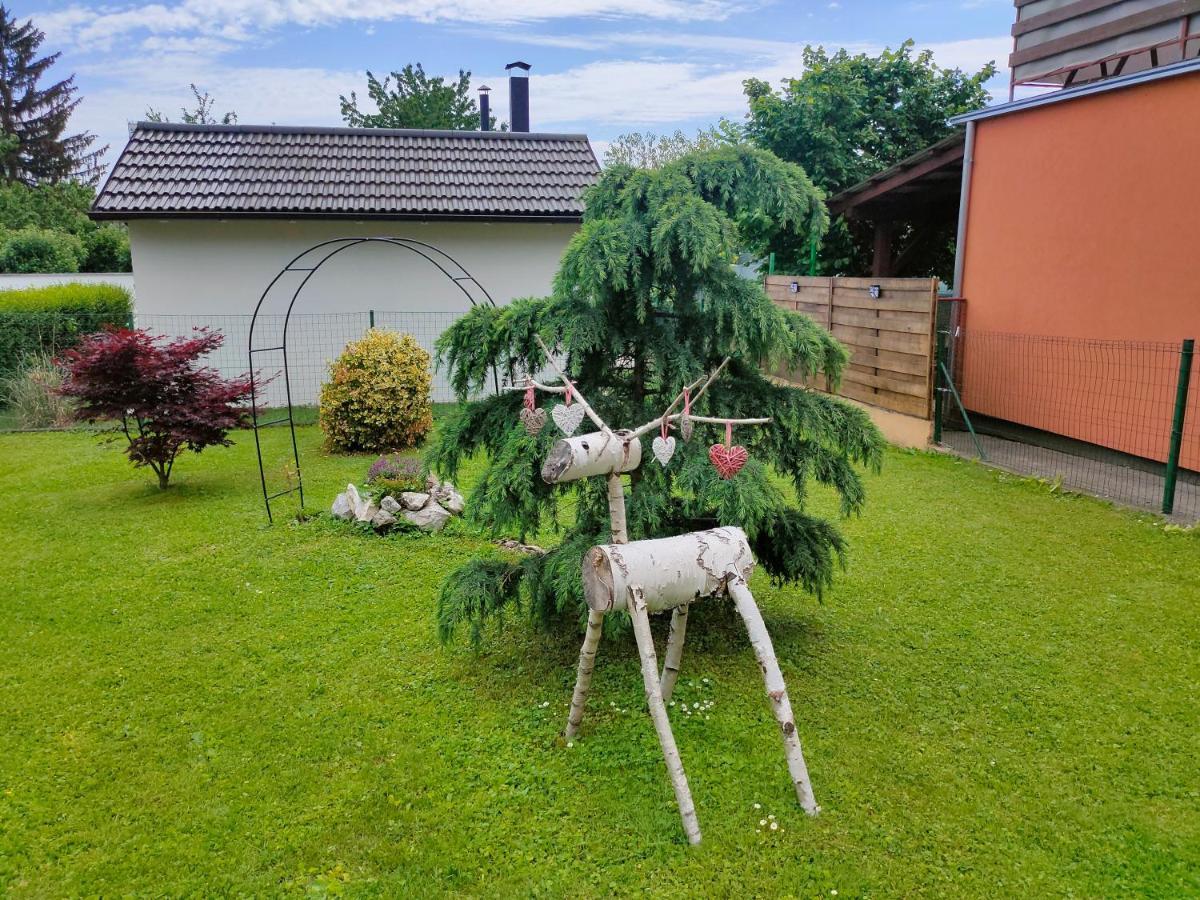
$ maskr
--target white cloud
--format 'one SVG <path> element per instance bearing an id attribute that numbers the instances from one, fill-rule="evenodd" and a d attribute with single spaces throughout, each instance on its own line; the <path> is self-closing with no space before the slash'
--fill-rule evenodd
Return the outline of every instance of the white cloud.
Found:
<path id="1" fill-rule="evenodd" d="M 55 43 L 109 49 L 118 38 L 142 32 L 156 35 L 213 34 L 232 40 L 243 40 L 285 25 L 314 26 L 353 22 L 376 22 L 408 19 L 425 23 L 465 23 L 508 25 L 580 18 L 659 20 L 683 23 L 726 19 L 737 7 L 732 0 L 183 0 L 177 3 L 126 4 L 90 9 L 79 5 L 37 13 L 34 17 Z"/>

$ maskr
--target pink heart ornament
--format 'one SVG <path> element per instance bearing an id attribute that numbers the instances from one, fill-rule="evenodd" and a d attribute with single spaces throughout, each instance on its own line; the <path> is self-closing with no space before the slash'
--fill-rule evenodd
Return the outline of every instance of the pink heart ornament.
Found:
<path id="1" fill-rule="evenodd" d="M 545 410 L 540 408 L 533 409 L 523 408 L 520 414 L 520 420 L 527 432 L 531 436 L 537 436 L 545 426 L 547 418 Z"/>
<path id="2" fill-rule="evenodd" d="M 574 404 L 570 406 L 559 404 L 553 408 L 551 414 L 555 423 L 566 436 L 573 435 L 581 423 L 584 416 L 584 409 L 582 404 Z"/>
<path id="3" fill-rule="evenodd" d="M 675 451 L 676 445 L 675 437 L 671 436 L 664 438 L 661 435 L 654 438 L 652 445 L 652 450 L 653 454 L 659 463 L 665 468 L 669 463 Z"/>
<path id="4" fill-rule="evenodd" d="M 721 479 L 730 479 L 740 471 L 748 460 L 748 451 L 740 445 L 728 446 L 717 444 L 710 447 L 709 458 Z"/>

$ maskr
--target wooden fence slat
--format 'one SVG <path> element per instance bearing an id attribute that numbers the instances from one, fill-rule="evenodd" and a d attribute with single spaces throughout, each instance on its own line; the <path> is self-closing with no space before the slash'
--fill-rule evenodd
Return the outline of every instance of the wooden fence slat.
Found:
<path id="1" fill-rule="evenodd" d="M 850 351 L 852 363 L 894 372 L 927 377 L 929 369 L 929 357 L 919 354 L 913 354 L 887 350 L 878 350 L 845 344 Z"/>
<path id="2" fill-rule="evenodd" d="M 927 352 L 928 338 L 922 335 L 891 332 L 878 332 L 868 329 L 835 323 L 831 330 L 834 336 L 847 345 L 875 349 L 883 349 L 915 354 Z"/>
<path id="3" fill-rule="evenodd" d="M 834 302 L 837 307 L 875 310 L 879 309 L 887 311 L 919 313 L 923 318 L 929 315 L 930 298 L 927 292 L 923 294 L 914 291 L 892 292 L 877 300 L 872 298 L 864 291 L 846 291 L 835 289 Z"/>
<path id="4" fill-rule="evenodd" d="M 864 311 L 841 309 L 835 305 L 833 315 L 833 323 L 837 324 L 909 334 L 927 335 L 929 326 L 928 317 L 913 313 L 890 313 L 882 310 L 877 314 Z"/>
<path id="5" fill-rule="evenodd" d="M 857 365 L 852 365 L 847 367 L 843 374 L 843 382 L 851 381 L 869 387 L 875 387 L 924 399 L 927 393 L 926 378 L 895 373 L 876 372 Z"/>
<path id="6" fill-rule="evenodd" d="M 877 390 L 851 382 L 843 381 L 838 394 L 845 397 L 913 416 L 926 417 L 928 405 L 925 399 L 883 390 Z"/>

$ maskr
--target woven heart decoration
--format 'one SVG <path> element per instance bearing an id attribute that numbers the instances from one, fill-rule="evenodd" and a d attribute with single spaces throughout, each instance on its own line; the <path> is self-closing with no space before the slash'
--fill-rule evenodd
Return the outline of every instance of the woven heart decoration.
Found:
<path id="1" fill-rule="evenodd" d="M 741 445 L 731 445 L 732 424 L 726 421 L 726 439 L 725 444 L 714 444 L 709 451 L 709 458 L 720 478 L 728 480 L 733 477 L 741 470 L 748 460 L 748 451 Z"/>
<path id="2" fill-rule="evenodd" d="M 730 479 L 740 471 L 748 460 L 748 451 L 740 445 L 728 446 L 717 444 L 710 447 L 709 458 L 721 479 Z"/>
<path id="3" fill-rule="evenodd" d="M 555 423 L 566 436 L 572 436 L 581 424 L 584 414 L 584 409 L 582 404 L 572 406 L 572 384 L 564 378 L 565 386 L 565 396 L 564 403 L 554 407 L 551 414 Z"/>
<path id="4" fill-rule="evenodd" d="M 669 463 L 675 451 L 676 443 L 675 438 L 668 435 L 668 419 L 665 415 L 661 423 L 660 435 L 655 438 L 652 443 L 652 452 L 659 463 L 665 468 Z"/>
<path id="5" fill-rule="evenodd" d="M 690 440 L 694 430 L 694 425 L 690 413 L 690 394 L 689 389 L 685 387 L 683 391 L 684 397 L 684 409 L 680 417 L 679 424 L 681 438 L 685 443 Z"/>
<path id="6" fill-rule="evenodd" d="M 555 423 L 566 436 L 572 436 L 580 425 L 584 416 L 584 408 L 578 404 L 571 406 L 561 404 L 554 407 L 551 414 Z"/>
<path id="7" fill-rule="evenodd" d="M 537 409 L 523 408 L 520 414 L 520 420 L 527 432 L 531 436 L 536 436 L 541 432 L 545 425 L 547 420 L 547 416 L 544 409 Z"/>

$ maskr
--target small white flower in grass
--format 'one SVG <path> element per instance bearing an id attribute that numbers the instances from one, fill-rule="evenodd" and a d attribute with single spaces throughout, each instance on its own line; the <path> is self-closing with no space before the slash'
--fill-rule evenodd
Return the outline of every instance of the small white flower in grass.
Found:
<path id="1" fill-rule="evenodd" d="M 696 701 L 693 705 L 693 709 L 699 709 L 700 707 L 700 703 Z"/>
<path id="2" fill-rule="evenodd" d="M 757 802 L 753 804 L 753 809 L 757 810 L 761 809 L 761 804 Z"/>
<path id="3" fill-rule="evenodd" d="M 705 678 L 702 678 L 703 683 L 707 684 L 709 683 L 709 679 L 707 677 L 703 677 Z"/>
<path id="4" fill-rule="evenodd" d="M 838 896 L 838 893 L 837 889 L 831 889 L 830 894 L 834 896 Z"/>
<path id="5" fill-rule="evenodd" d="M 566 743 L 567 748 L 573 748 L 574 744 L 573 742 L 569 741 Z"/>
<path id="6" fill-rule="evenodd" d="M 774 814 L 769 814 L 768 817 L 768 819 L 774 820 L 776 818 Z"/>
<path id="7" fill-rule="evenodd" d="M 771 822 L 770 827 L 772 831 L 778 830 L 779 826 L 777 822 Z"/>
<path id="8" fill-rule="evenodd" d="M 765 826 L 767 825 L 767 821 L 766 819 L 762 819 L 758 822 L 760 827 Z"/>

